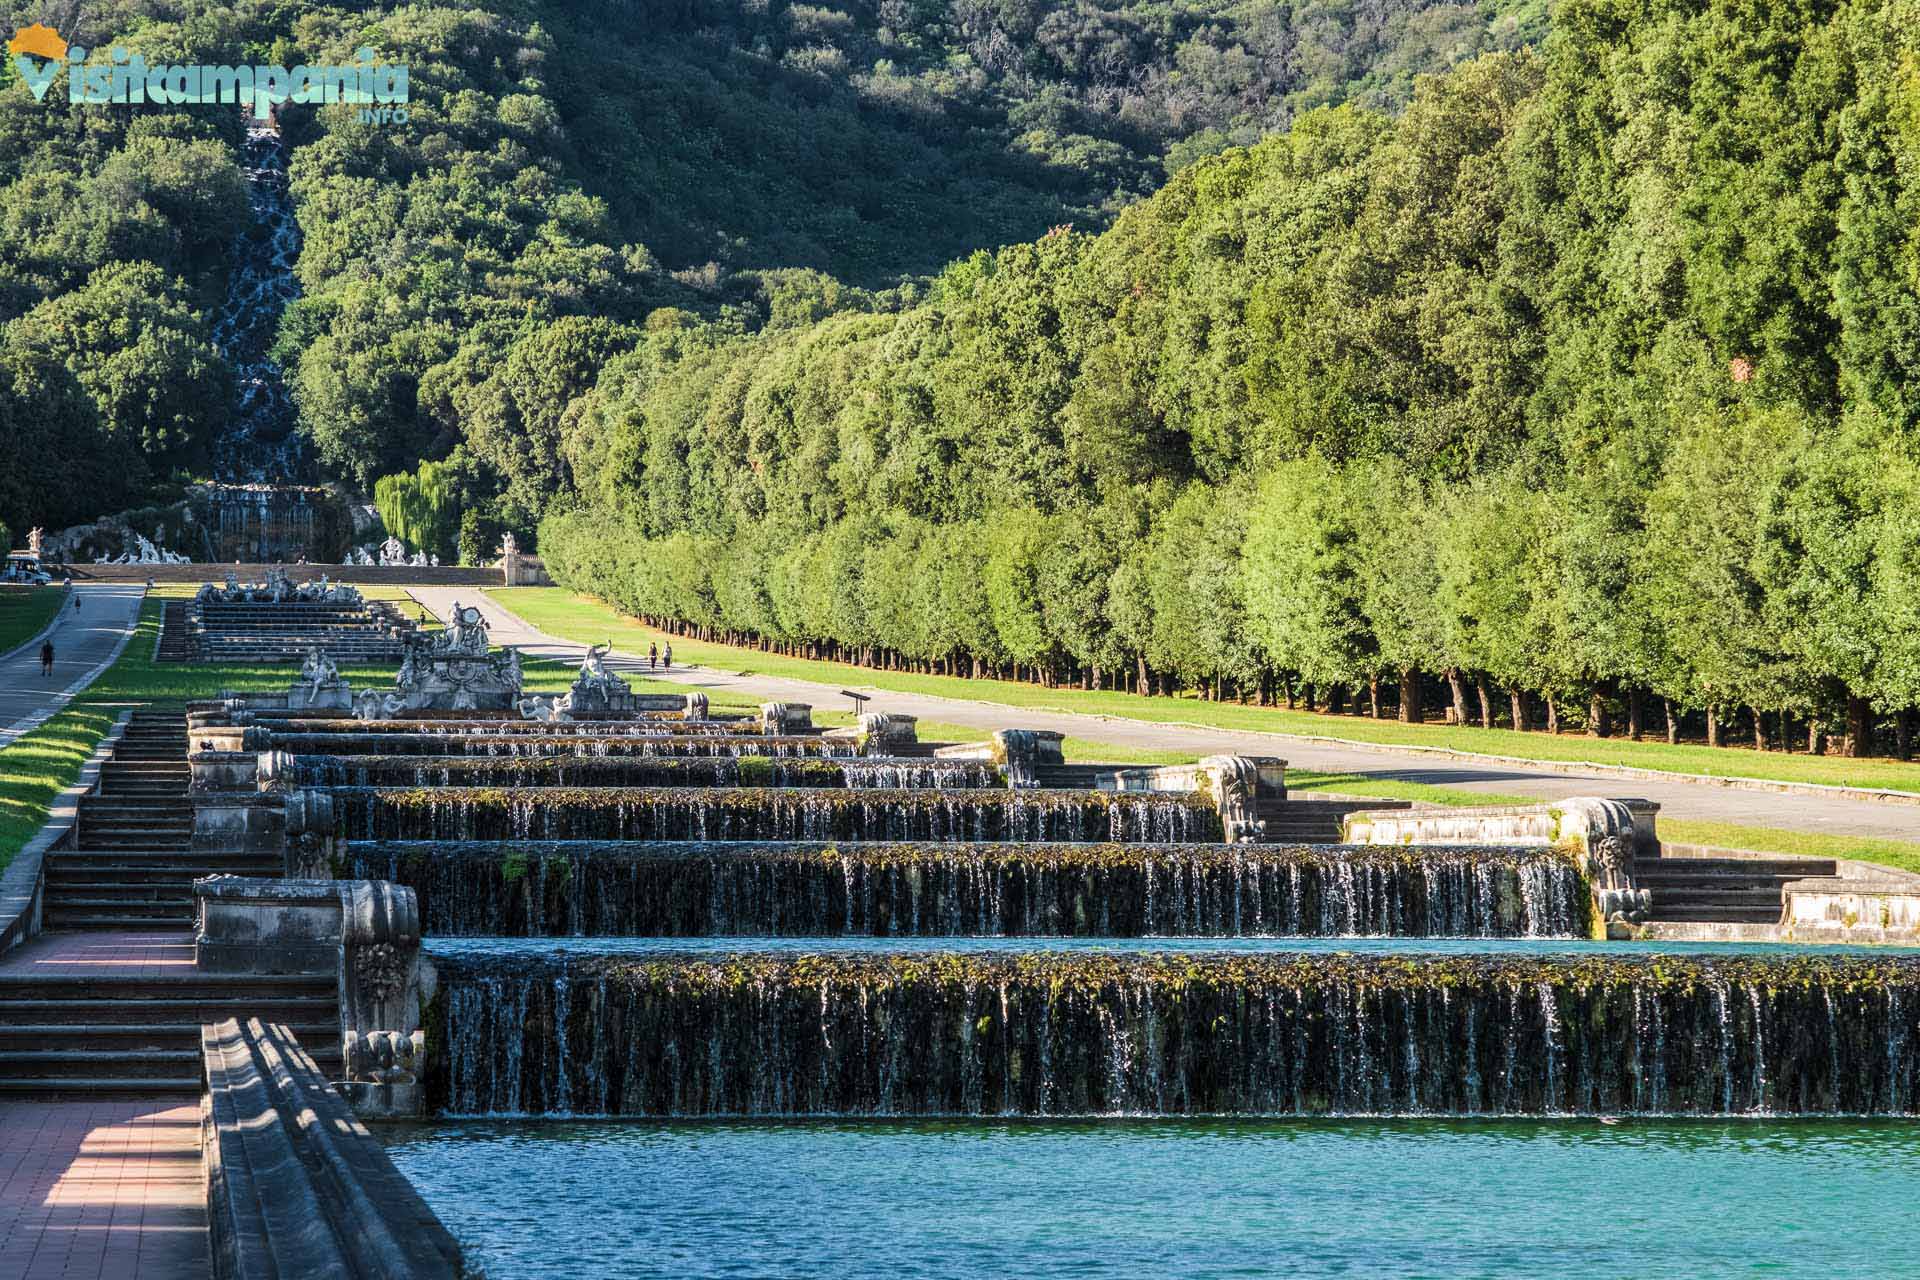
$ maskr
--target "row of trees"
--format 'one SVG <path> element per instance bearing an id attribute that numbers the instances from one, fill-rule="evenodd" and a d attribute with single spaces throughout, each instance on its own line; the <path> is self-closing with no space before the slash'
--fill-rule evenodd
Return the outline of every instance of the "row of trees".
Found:
<path id="1" fill-rule="evenodd" d="M 560 467 L 570 487 L 542 528 L 542 548 L 562 579 L 660 619 L 891 660 L 1282 697 L 1350 690 L 1413 710 L 1436 693 L 1466 718 L 1666 731 L 1667 710 L 1717 741 L 1734 713 L 1759 742 L 1832 731 L 1863 752 L 1881 728 L 1903 750 L 1920 687 L 1914 644 L 1920 349 L 1920 108 L 1911 5 L 1878 0 L 1806 5 L 1563 0 L 1542 50 L 1483 57 L 1422 85 L 1398 120 L 1344 107 L 1305 115 L 1287 133 L 1192 166 L 1098 237 L 1066 231 L 952 265 L 914 307 L 844 312 L 750 337 L 653 320 L 562 415 Z"/>
<path id="2" fill-rule="evenodd" d="M 1458 723 L 1722 739 L 1736 721 L 1756 747 L 1821 750 L 1830 733 L 1855 753 L 1881 745 L 1906 758 L 1920 690 L 1920 466 L 1876 441 L 1795 439 L 1793 427 L 1736 414 L 1695 423 L 1648 498 L 1643 526 L 1626 530 L 1517 467 L 1465 485 L 1425 488 L 1390 461 L 1334 465 L 1316 455 L 1276 466 L 1259 484 L 1217 488 L 1195 482 L 1161 510 L 1123 503 L 1048 516 L 1030 510 L 941 525 L 898 514 L 852 517 L 792 539 L 762 526 L 726 540 L 681 532 L 651 539 L 583 510 L 554 516 L 541 529 L 547 564 L 564 581 L 661 625 L 716 639 L 874 665 L 1155 693 L 1195 688 L 1205 697 L 1320 705 L 1416 720 L 1441 707 Z"/>

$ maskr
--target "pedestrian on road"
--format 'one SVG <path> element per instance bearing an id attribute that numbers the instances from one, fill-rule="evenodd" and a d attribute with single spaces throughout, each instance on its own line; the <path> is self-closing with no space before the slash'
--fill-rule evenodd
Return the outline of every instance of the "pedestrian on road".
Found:
<path id="1" fill-rule="evenodd" d="M 43 677 L 51 676 L 53 668 L 55 653 L 54 647 L 50 639 L 43 643 L 40 652 Z"/>
<path id="2" fill-rule="evenodd" d="M 81 606 L 81 600 L 76 592 L 74 599 L 74 608 L 76 612 L 80 610 Z"/>
<path id="3" fill-rule="evenodd" d="M 670 641 L 665 646 L 663 657 L 663 669 L 670 669 L 672 662 L 672 649 Z"/>
<path id="4" fill-rule="evenodd" d="M 658 647 L 657 643 L 650 643 L 648 655 L 648 664 L 650 671 L 658 666 Z"/>

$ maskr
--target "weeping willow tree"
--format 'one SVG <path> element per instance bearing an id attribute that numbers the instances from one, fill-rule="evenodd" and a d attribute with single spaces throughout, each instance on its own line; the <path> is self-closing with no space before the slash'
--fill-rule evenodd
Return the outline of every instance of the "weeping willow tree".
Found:
<path id="1" fill-rule="evenodd" d="M 423 462 L 415 473 L 399 473 L 380 478 L 374 486 L 375 503 L 388 531 L 413 550 L 430 553 L 451 564 L 457 557 L 461 512 L 461 494 L 457 470 L 449 463 Z"/>

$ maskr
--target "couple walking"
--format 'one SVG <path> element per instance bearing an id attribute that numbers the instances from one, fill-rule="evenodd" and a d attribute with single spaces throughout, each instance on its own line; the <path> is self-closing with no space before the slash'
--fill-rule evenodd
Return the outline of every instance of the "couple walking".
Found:
<path id="1" fill-rule="evenodd" d="M 670 670 L 672 662 L 672 648 L 669 640 L 665 648 L 663 663 L 659 646 L 653 643 L 649 644 L 648 659 L 649 669 L 653 669 L 657 665 Z"/>

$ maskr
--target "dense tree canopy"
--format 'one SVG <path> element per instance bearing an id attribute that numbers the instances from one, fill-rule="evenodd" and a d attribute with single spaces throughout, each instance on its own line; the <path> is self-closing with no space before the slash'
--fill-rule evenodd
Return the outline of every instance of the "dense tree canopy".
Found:
<path id="1" fill-rule="evenodd" d="M 562 577 L 660 620 L 882 660 L 1255 696 L 1348 696 L 1418 715 L 1439 690 L 1461 718 L 1679 732 L 1686 716 L 1715 736 L 1736 720 L 1762 744 L 1804 729 L 1864 750 L 1888 726 L 1906 750 L 1914 690 L 1915 393 L 1916 187 L 1920 115 L 1910 10 L 1884 2 L 1777 5 L 1563 0 L 1539 49 L 1486 54 L 1420 85 L 1397 119 L 1346 106 L 1304 113 L 1282 133 L 1189 166 L 1100 236 L 1066 230 L 951 265 L 915 306 L 860 309 L 746 336 L 716 326 L 654 334 L 583 399 L 577 447 L 608 459 L 548 516 L 542 545 Z M 826 580 L 783 597 L 788 561 Z"/>

